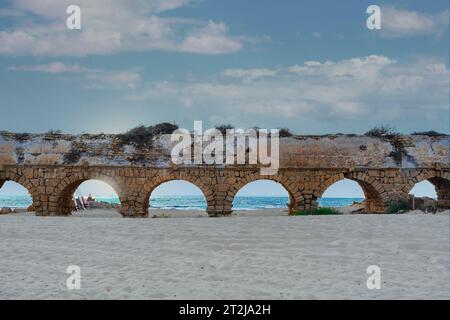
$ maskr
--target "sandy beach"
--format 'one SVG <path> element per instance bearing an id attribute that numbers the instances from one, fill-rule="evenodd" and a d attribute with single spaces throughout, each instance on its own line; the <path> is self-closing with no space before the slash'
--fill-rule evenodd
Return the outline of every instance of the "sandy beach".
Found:
<path id="1" fill-rule="evenodd" d="M 441 214 L 359 215 L 288 217 L 283 211 L 269 210 L 262 212 L 238 212 L 235 216 L 224 218 L 197 217 L 200 212 L 165 212 L 164 215 L 180 215 L 184 218 L 123 219 L 117 212 L 104 210 L 91 210 L 68 217 L 37 217 L 28 213 L 13 214 L 0 216 L 0 299 L 408 299 L 449 299 L 449 212 Z M 81 290 L 66 289 L 66 267 L 77 264 L 81 269 Z M 381 290 L 369 290 L 366 285 L 368 265 L 378 265 L 381 269 Z"/>

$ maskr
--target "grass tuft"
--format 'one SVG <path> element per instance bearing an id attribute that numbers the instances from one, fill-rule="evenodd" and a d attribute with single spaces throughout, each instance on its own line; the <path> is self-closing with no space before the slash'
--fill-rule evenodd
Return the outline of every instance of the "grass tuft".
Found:
<path id="1" fill-rule="evenodd" d="M 412 208 L 409 202 L 405 200 L 401 200 L 399 201 L 394 201 L 390 202 L 388 207 L 386 213 L 391 214 L 395 214 L 404 213 L 407 211 L 411 210 Z"/>

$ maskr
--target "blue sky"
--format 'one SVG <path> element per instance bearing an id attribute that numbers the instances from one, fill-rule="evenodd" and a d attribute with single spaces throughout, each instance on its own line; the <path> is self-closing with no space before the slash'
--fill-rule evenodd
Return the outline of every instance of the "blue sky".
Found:
<path id="1" fill-rule="evenodd" d="M 375 125 L 388 124 L 405 133 L 424 130 L 449 131 L 448 94 L 448 1 L 334 1 L 142 0 L 77 0 L 7 0 L 0 3 L 0 86 L 1 130 L 39 132 L 59 129 L 69 133 L 92 132 L 118 133 L 140 124 L 174 121 L 184 128 L 192 129 L 194 120 L 203 120 L 205 128 L 222 123 L 231 123 L 238 127 L 258 126 L 265 128 L 288 127 L 298 133 L 315 134 L 339 132 L 362 133 Z M 82 11 L 82 30 L 68 30 L 65 25 L 67 5 L 77 3 Z M 378 4 L 381 8 L 381 30 L 369 30 L 366 26 L 368 4 Z"/>

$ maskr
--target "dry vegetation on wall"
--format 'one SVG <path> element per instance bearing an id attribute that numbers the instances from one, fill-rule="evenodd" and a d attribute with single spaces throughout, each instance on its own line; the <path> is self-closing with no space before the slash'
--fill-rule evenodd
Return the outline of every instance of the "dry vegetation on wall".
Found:
<path id="1" fill-rule="evenodd" d="M 147 126 L 141 125 L 129 130 L 125 133 L 117 135 L 123 144 L 130 144 L 134 145 L 138 147 L 151 147 L 153 137 L 163 134 L 171 134 L 180 127 L 174 123 L 163 122 L 155 125 Z"/>
<path id="2" fill-rule="evenodd" d="M 396 130 L 392 127 L 388 125 L 381 125 L 383 126 L 378 126 L 374 127 L 365 133 L 366 136 L 375 137 L 393 137 L 399 135 L 399 133 L 395 131 Z"/>
<path id="3" fill-rule="evenodd" d="M 236 128 L 235 127 L 229 124 L 225 124 L 221 125 L 217 125 L 216 124 L 215 129 L 219 130 L 224 136 L 226 134 L 226 130 L 232 129 Z"/>
<path id="4" fill-rule="evenodd" d="M 119 145 L 133 145 L 138 148 L 151 148 L 153 138 L 163 134 L 170 134 L 180 127 L 175 122 L 163 122 L 148 126 L 140 125 L 120 134 L 90 134 L 84 133 L 80 136 L 104 138 L 106 136 L 117 136 Z M 392 141 L 398 155 L 402 153 L 402 145 L 398 146 L 398 138 L 404 134 L 397 132 L 391 125 L 376 126 L 364 133 L 365 136 L 383 138 Z M 291 137 L 299 139 L 302 137 L 323 137 L 344 136 L 353 137 L 359 135 L 351 133 L 342 133 L 315 135 L 310 135 L 298 134 L 285 127 L 279 129 L 279 138 L 284 138 Z M 32 133 L 14 133 L 7 131 L 0 131 L 0 135 L 9 137 L 19 142 L 25 142 L 37 135 Z M 74 135 L 64 133 L 60 130 L 50 130 L 43 135 L 44 140 L 51 140 L 57 137 L 66 140 L 72 140 Z M 449 136 L 448 134 L 437 132 L 433 130 L 421 131 L 411 133 L 411 135 L 421 135 L 431 137 L 442 137 Z M 223 134 L 226 134 L 226 130 L 236 128 L 230 124 L 221 124 L 214 127 Z M 253 129 L 257 130 L 261 127 L 254 126 Z"/>
<path id="5" fill-rule="evenodd" d="M 447 136 L 447 134 L 440 133 L 433 130 L 429 130 L 431 131 L 414 132 L 410 135 L 422 135 L 432 137 L 436 137 Z"/>
<path id="6" fill-rule="evenodd" d="M 125 133 L 118 135 L 125 144 L 130 143 L 139 145 L 143 144 L 147 144 L 149 140 L 155 136 L 162 134 L 170 134 L 180 127 L 175 123 L 163 122 L 155 125 L 147 126 L 141 125 L 129 130 Z M 402 135 L 402 133 L 397 132 L 394 127 L 387 125 L 379 125 L 381 126 L 376 126 L 364 133 L 365 136 L 391 138 Z M 421 135 L 433 137 L 449 136 L 446 134 L 437 132 L 433 130 L 428 131 L 414 132 L 410 135 Z M 279 137 L 291 137 L 299 135 L 288 128 L 279 128 Z M 235 126 L 228 124 L 215 125 L 215 129 L 219 130 L 222 134 L 226 134 L 226 130 L 231 129 L 235 129 Z M 350 133 L 336 133 L 335 135 L 357 136 L 356 134 Z M 256 126 L 252 128 L 256 130 L 261 129 Z"/>

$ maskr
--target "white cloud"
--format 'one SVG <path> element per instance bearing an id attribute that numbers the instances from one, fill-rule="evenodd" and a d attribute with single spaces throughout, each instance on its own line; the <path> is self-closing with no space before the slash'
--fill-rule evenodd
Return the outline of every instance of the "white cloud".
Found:
<path id="1" fill-rule="evenodd" d="M 449 71 L 446 65 L 432 60 L 415 61 L 409 64 L 401 64 L 394 60 L 380 54 L 337 61 L 307 61 L 300 65 L 280 67 L 273 69 L 264 68 L 248 69 L 227 69 L 219 74 L 210 76 L 205 79 L 190 79 L 184 82 L 160 81 L 149 83 L 143 83 L 140 74 L 135 70 L 108 71 L 59 62 L 27 66 L 14 66 L 7 69 L 13 71 L 46 73 L 58 76 L 63 75 L 78 79 L 82 87 L 101 89 L 133 89 L 127 93 L 126 99 L 137 101 L 150 101 L 154 105 L 191 108 L 193 114 L 222 117 L 235 115 L 238 122 L 242 116 L 266 116 L 270 114 L 272 118 L 289 119 L 300 117 L 322 119 L 357 119 L 364 117 L 387 119 L 399 117 L 402 113 L 412 117 L 422 117 L 424 113 L 430 118 L 440 119 L 442 110 L 448 109 Z"/>
<path id="2" fill-rule="evenodd" d="M 385 67 L 391 64 L 395 63 L 395 61 L 384 56 L 376 55 L 370 55 L 370 56 L 354 58 L 337 62 L 327 61 L 323 63 L 316 61 L 307 61 L 302 65 L 295 65 L 287 69 L 291 72 L 300 75 L 318 75 L 329 78 L 359 78 L 367 80 L 373 78 Z"/>
<path id="3" fill-rule="evenodd" d="M 191 0 L 159 0 L 158 2 L 157 0 L 155 7 L 155 11 L 160 12 L 171 10 L 187 5 L 190 1 Z"/>
<path id="4" fill-rule="evenodd" d="M 15 71 L 19 71 L 38 72 L 54 74 L 73 73 L 84 73 L 93 72 L 93 70 L 86 68 L 82 67 L 77 64 L 70 65 L 59 62 L 53 62 L 53 63 L 37 65 L 25 66 L 17 66 L 9 67 L 8 70 Z"/>
<path id="5" fill-rule="evenodd" d="M 8 9 L 24 14 L 27 18 L 17 19 L 16 27 L 5 30 L 0 30 L 0 54 L 31 54 L 41 56 L 82 56 L 94 54 L 108 54 L 123 51 L 135 51 L 158 50 L 210 54 L 231 53 L 242 50 L 244 39 L 231 36 L 226 25 L 220 22 L 194 20 L 173 18 L 159 15 L 160 13 L 178 8 L 187 5 L 191 0 L 99 0 L 95 1 L 87 0 L 78 0 L 77 4 L 82 8 L 82 30 L 66 30 L 65 21 L 67 17 L 66 8 L 74 1 L 66 0 L 13 0 L 13 7 Z"/>
<path id="6" fill-rule="evenodd" d="M 410 64 L 401 64 L 385 56 L 372 55 L 337 61 L 310 61 L 303 64 L 272 69 L 229 69 L 216 76 L 211 76 L 206 80 L 200 80 L 184 82 L 157 82 L 142 85 L 141 89 L 127 96 L 129 100 L 150 102 L 150 105 L 165 106 L 175 108 L 182 106 L 190 109 L 189 114 L 195 119 L 220 119 L 240 125 L 247 119 L 267 119 L 271 123 L 287 123 L 294 120 L 296 126 L 318 124 L 323 127 L 325 123 L 337 124 L 346 121 L 360 124 L 367 129 L 367 121 L 376 121 L 374 124 L 404 122 L 407 116 L 409 123 L 424 121 L 424 117 L 433 121 L 440 121 L 448 112 L 448 101 L 449 69 L 442 63 L 426 63 L 415 61 Z M 241 81 L 249 78 L 252 81 Z"/>
<path id="7" fill-rule="evenodd" d="M 440 36 L 448 30 L 449 18 L 449 12 L 446 10 L 436 14 L 429 14 L 415 11 L 399 10 L 393 7 L 383 7 L 381 10 L 381 16 L 383 35 L 392 37 L 396 37 L 420 35 L 433 35 Z"/>
<path id="8" fill-rule="evenodd" d="M 57 75 L 69 75 L 69 74 L 81 76 L 80 81 L 83 87 L 88 88 L 122 89 L 134 89 L 138 87 L 141 81 L 141 76 L 136 70 L 116 71 L 107 71 L 99 69 L 95 69 L 84 67 L 78 64 L 67 64 L 60 62 L 52 62 L 54 63 L 36 65 L 20 66 L 12 66 L 7 69 L 11 71 L 30 72 L 36 72 Z"/>
<path id="9" fill-rule="evenodd" d="M 180 51 L 196 53 L 208 53 L 212 54 L 225 53 L 230 53 L 238 51 L 242 49 L 242 44 L 240 40 L 231 38 L 228 35 L 228 29 L 224 23 L 214 23 L 213 21 L 209 21 L 208 25 L 192 32 L 183 41 L 180 46 Z"/>
<path id="10" fill-rule="evenodd" d="M 243 81 L 251 81 L 258 78 L 265 77 L 270 77 L 276 75 L 277 71 L 278 70 L 274 70 L 262 68 L 259 68 L 255 69 L 227 69 L 221 73 L 223 76 L 231 78 L 236 78 L 243 79 Z"/>

